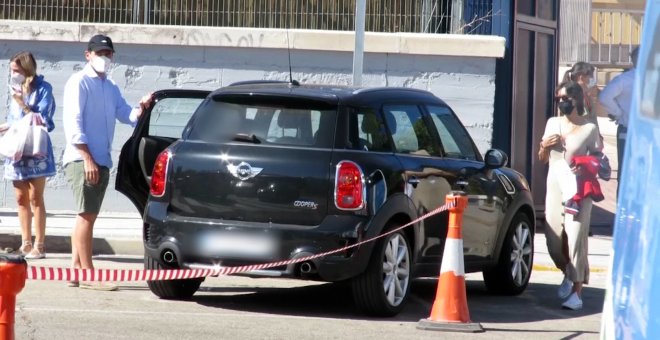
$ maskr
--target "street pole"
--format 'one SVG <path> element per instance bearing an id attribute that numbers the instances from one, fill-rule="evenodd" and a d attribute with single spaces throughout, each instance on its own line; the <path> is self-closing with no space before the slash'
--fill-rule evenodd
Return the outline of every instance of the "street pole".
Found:
<path id="1" fill-rule="evenodd" d="M 363 61 L 364 53 L 364 35 L 365 27 L 366 5 L 366 0 L 356 0 L 355 25 L 355 44 L 353 60 L 353 86 L 361 86 L 362 84 Z"/>

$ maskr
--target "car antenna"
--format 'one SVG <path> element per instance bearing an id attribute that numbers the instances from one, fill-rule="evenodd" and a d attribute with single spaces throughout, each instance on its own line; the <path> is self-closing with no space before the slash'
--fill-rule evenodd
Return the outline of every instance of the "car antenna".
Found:
<path id="1" fill-rule="evenodd" d="M 289 72 L 289 76 L 290 84 L 295 86 L 299 86 L 300 85 L 298 81 L 294 80 L 293 79 L 292 75 L 291 56 L 291 51 L 289 40 L 289 28 L 287 28 L 286 31 L 288 59 Z"/>

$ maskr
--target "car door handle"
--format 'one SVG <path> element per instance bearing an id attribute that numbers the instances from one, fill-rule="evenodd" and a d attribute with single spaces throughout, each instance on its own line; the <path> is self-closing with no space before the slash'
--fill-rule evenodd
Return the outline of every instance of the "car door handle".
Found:
<path id="1" fill-rule="evenodd" d="M 464 186 L 462 187 L 468 186 L 468 182 L 463 180 L 460 180 L 455 183 L 455 184 L 459 186 Z"/>
<path id="2" fill-rule="evenodd" d="M 420 182 L 420 180 L 418 178 L 414 177 L 410 177 L 409 179 L 408 177 L 407 183 L 411 185 L 415 188 Z"/>

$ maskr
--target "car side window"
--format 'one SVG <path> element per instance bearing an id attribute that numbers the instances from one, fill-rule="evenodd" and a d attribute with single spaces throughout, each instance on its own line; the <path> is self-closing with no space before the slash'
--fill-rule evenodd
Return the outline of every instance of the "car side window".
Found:
<path id="1" fill-rule="evenodd" d="M 357 150 L 381 152 L 391 152 L 392 149 L 387 136 L 387 132 L 381 118 L 373 108 L 360 108 L 354 110 L 350 116 L 349 127 L 349 135 L 350 147 Z"/>
<path id="2" fill-rule="evenodd" d="M 427 107 L 440 138 L 445 156 L 451 158 L 477 160 L 476 153 L 473 144 L 469 135 L 461 123 L 452 113 L 448 107 L 431 105 Z"/>
<path id="3" fill-rule="evenodd" d="M 397 153 L 408 153 L 422 155 L 437 155 L 435 145 L 424 120 L 420 109 L 415 105 L 385 105 L 383 109 L 386 125 L 392 136 Z"/>
<path id="4" fill-rule="evenodd" d="M 164 98 L 154 103 L 149 119 L 149 130 L 148 135 L 153 136 L 176 138 L 181 138 L 183 130 L 187 124 L 190 118 L 200 104 L 205 99 L 201 98 Z"/>

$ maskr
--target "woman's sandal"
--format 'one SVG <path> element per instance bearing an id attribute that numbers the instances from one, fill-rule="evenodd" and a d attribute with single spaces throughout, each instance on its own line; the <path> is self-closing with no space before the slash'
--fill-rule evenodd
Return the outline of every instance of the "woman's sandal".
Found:
<path id="1" fill-rule="evenodd" d="M 27 240 L 23 240 L 21 247 L 19 249 L 20 254 L 24 256 L 28 256 L 33 249 L 33 247 L 31 241 Z"/>
<path id="2" fill-rule="evenodd" d="M 27 259 L 41 259 L 45 258 L 44 244 L 42 243 L 35 243 L 35 245 L 29 253 L 29 254 L 25 255 L 26 260 Z"/>

